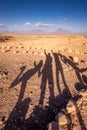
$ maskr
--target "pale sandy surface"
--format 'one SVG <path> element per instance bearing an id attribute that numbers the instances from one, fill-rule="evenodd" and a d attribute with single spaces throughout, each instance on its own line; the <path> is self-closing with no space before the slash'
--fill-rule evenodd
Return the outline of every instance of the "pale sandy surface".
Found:
<path id="1" fill-rule="evenodd" d="M 22 36 L 12 35 L 12 39 L 8 41 L 0 43 L 0 119 L 1 127 L 3 127 L 7 130 L 8 130 L 7 126 L 5 127 L 6 124 L 2 124 L 2 118 L 5 117 L 5 121 L 8 120 L 14 120 L 15 116 L 14 115 L 18 116 L 23 118 L 22 121 L 29 122 L 26 120 L 32 119 L 32 115 L 35 116 L 35 119 L 39 118 L 38 114 L 39 114 L 41 110 L 40 120 L 44 121 L 41 118 L 43 114 L 44 117 L 44 109 L 45 111 L 47 105 L 48 110 L 51 106 L 53 111 L 53 106 L 55 106 L 55 102 L 57 102 L 57 97 L 61 95 L 65 88 L 71 95 L 71 97 L 73 97 L 77 96 L 80 89 L 85 88 L 87 87 L 86 80 L 87 82 L 87 38 L 83 36 L 73 35 L 58 35 L 54 36 L 49 35 L 45 36 Z M 86 130 L 87 128 L 87 102 L 86 100 L 85 108 L 84 110 L 79 108 L 80 110 L 82 119 L 85 125 L 86 129 L 82 129 L 81 124 L 78 119 L 72 119 L 73 125 L 71 125 L 72 129 L 73 130 Z M 48 121 L 46 125 L 51 121 L 54 120 L 54 116 L 55 114 L 52 115 L 53 117 L 49 116 L 51 112 L 48 112 L 44 118 L 48 118 Z M 20 112 L 15 112 L 16 107 L 20 107 L 21 108 Z M 35 111 L 36 107 L 39 107 L 37 112 L 35 115 L 34 109 Z M 60 109 L 61 108 L 65 107 L 62 105 L 60 105 Z M 38 71 L 42 71 L 41 75 Z M 9 126 L 9 130 L 13 129 L 13 126 L 11 129 Z M 42 101 L 40 104 L 40 99 L 42 99 Z M 43 95 L 44 93 L 44 96 L 40 96 L 41 94 Z M 21 130 L 20 126 L 18 130 Z M 17 130 L 17 128 L 14 128 L 14 130 Z M 60 97 L 60 101 L 62 100 Z M 28 128 L 24 128 L 26 129 L 28 130 Z M 68 128 L 65 129 L 69 130 Z M 59 107 L 58 110 L 59 112 Z"/>

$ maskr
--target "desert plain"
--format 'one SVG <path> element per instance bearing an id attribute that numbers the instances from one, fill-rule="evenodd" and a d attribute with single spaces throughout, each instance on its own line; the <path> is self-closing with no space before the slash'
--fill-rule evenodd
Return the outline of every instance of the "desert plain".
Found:
<path id="1" fill-rule="evenodd" d="M 27 35 L 5 34 L 0 34 L 0 39 L 1 37 L 0 44 L 0 129 L 3 130 L 87 130 L 87 37 L 79 35 L 37 35 Z M 2 39 L 5 37 L 7 39 Z"/>

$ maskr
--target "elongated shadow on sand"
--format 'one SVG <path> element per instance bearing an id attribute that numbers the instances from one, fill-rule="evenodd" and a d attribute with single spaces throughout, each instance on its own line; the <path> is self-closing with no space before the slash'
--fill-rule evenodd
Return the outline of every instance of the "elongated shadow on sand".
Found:
<path id="1" fill-rule="evenodd" d="M 60 55 L 62 54 L 55 53 L 55 54 L 53 53 L 55 60 L 56 65 L 56 69 L 57 85 L 59 92 L 60 92 L 58 96 L 54 97 L 54 84 L 53 79 L 52 62 L 52 58 L 50 53 L 46 54 L 46 52 L 45 50 L 46 60 L 44 66 L 44 67 L 41 72 L 41 70 L 40 70 L 42 66 L 42 62 L 41 60 L 37 66 L 35 63 L 35 68 L 32 69 L 23 74 L 23 76 L 21 76 L 25 68 L 26 67 L 22 67 L 21 70 L 20 74 L 17 77 L 13 82 L 10 87 L 10 88 L 13 87 L 19 83 L 22 82 L 22 83 L 18 100 L 10 115 L 5 127 L 4 130 L 41 130 L 46 130 L 46 127 L 48 123 L 55 119 L 56 114 L 62 109 L 66 108 L 67 102 L 71 99 L 75 100 L 76 102 L 77 97 L 72 97 L 70 93 L 69 89 L 65 80 L 65 75 L 64 77 L 63 69 L 60 60 L 61 59 L 62 61 L 65 56 Z M 41 86 L 41 91 L 40 96 L 39 103 L 33 110 L 33 111 L 28 119 L 25 119 L 26 114 L 29 108 L 29 104 L 31 100 L 32 99 L 27 98 L 23 100 L 23 98 L 27 82 L 36 72 L 38 72 L 38 76 L 42 75 Z M 49 102 L 49 106 L 45 106 L 44 108 L 39 107 L 39 104 L 43 105 L 44 97 L 46 90 L 46 86 L 48 80 L 48 84 L 50 93 Z M 80 112 L 76 104 L 75 105 L 77 114 L 79 121 L 80 127 L 81 125 L 81 130 L 86 130 L 86 128 L 81 116 Z M 59 81 L 59 74 L 60 72 L 65 88 L 61 93 L 61 86 L 58 81 Z M 72 130 L 70 126 L 68 126 L 68 130 Z M 72 123 L 71 119 L 70 120 Z M 51 103 L 50 101 L 51 99 Z"/>
<path id="2" fill-rule="evenodd" d="M 60 82 L 59 78 L 59 74 L 61 74 L 61 76 L 64 86 L 68 93 L 71 98 L 71 92 L 70 94 L 69 88 L 66 82 L 64 74 L 62 65 L 60 59 L 61 58 L 59 53 L 54 53 L 52 50 L 53 57 L 54 55 L 56 69 L 56 81 L 59 94 L 61 94 L 62 90 L 61 92 L 61 84 L 58 82 Z"/>
<path id="3" fill-rule="evenodd" d="M 39 78 L 41 74 L 42 75 L 41 86 L 40 87 L 41 91 L 40 96 L 39 104 L 43 105 L 44 98 L 46 90 L 47 82 L 48 80 L 48 85 L 50 93 L 49 101 L 54 100 L 55 99 L 54 92 L 54 85 L 53 76 L 52 63 L 52 58 L 50 53 L 47 54 L 45 50 L 44 53 L 46 57 L 46 60 L 44 65 L 44 69 L 43 67 L 42 71 L 39 72 Z"/>
<path id="4" fill-rule="evenodd" d="M 12 83 L 10 87 L 11 88 L 17 85 L 17 84 L 19 84 L 20 82 L 23 84 L 21 85 L 20 94 L 19 96 L 20 96 L 20 99 L 22 99 L 24 95 L 25 90 L 27 82 L 35 73 L 39 72 L 43 64 L 43 61 L 42 60 L 36 65 L 36 62 L 34 62 L 34 68 L 33 68 L 27 71 L 28 71 L 23 74 L 23 71 L 25 70 L 26 66 L 24 66 L 20 68 L 21 71 L 20 73 Z M 22 74 L 23 74 L 23 75 Z"/>
<path id="5" fill-rule="evenodd" d="M 22 82 L 22 83 L 19 96 L 18 99 L 18 100 L 11 113 L 7 121 L 4 129 L 7 130 L 15 130 L 20 129 L 18 130 L 22 129 L 22 124 L 24 123 L 26 114 L 29 108 L 29 104 L 31 100 L 30 98 L 23 99 L 24 94 L 27 82 L 27 80 L 29 80 L 36 72 L 40 71 L 41 66 L 42 67 L 43 62 L 42 60 L 36 65 L 36 62 L 34 62 L 34 66 L 35 66 L 33 69 L 31 69 L 23 74 L 23 76 L 21 76 L 24 70 L 25 70 L 25 66 L 24 66 L 20 68 L 21 70 L 21 72 L 20 73 L 12 83 L 10 87 L 11 88 L 15 86 L 19 83 Z"/>
<path id="6" fill-rule="evenodd" d="M 75 87 L 79 89 L 79 90 L 82 89 L 82 86 L 84 90 L 84 82 L 83 81 L 80 73 L 85 72 L 83 71 L 87 71 L 87 68 L 79 68 L 72 60 L 73 58 L 68 59 L 67 57 L 61 54 L 60 55 L 61 59 L 64 63 L 69 65 L 73 68 L 78 79 L 80 83 L 79 86 L 80 84 L 79 88 L 75 86 Z M 79 124 L 81 128 L 81 130 L 86 130 L 86 128 L 83 120 L 79 109 L 76 104 L 74 104 L 76 109 L 77 116 L 79 121 Z M 75 98 L 76 97 L 72 97 L 72 99 Z M 85 77 L 84 75 L 83 77 Z M 78 85 L 78 84 L 77 83 L 77 85 Z M 76 99 L 74 99 L 74 100 L 75 100 Z"/>
<path id="7" fill-rule="evenodd" d="M 81 77 L 81 73 L 85 71 L 87 71 L 87 67 L 85 68 L 79 68 L 75 62 L 74 64 L 73 57 L 68 58 L 65 56 L 61 54 L 60 53 L 61 60 L 66 64 L 71 66 L 75 72 L 76 75 L 79 81 L 83 86 L 84 84 L 84 83 Z"/>
<path id="8" fill-rule="evenodd" d="M 43 109 L 38 106 L 35 106 L 35 107 L 32 114 L 31 115 L 29 119 L 25 120 L 25 124 L 24 122 L 23 127 L 26 127 L 26 130 L 46 130 L 46 128 L 47 124 L 53 120 L 55 120 L 55 117 L 58 112 L 63 108 L 65 108 L 66 105 L 70 98 L 68 95 L 67 91 L 65 88 L 63 91 L 59 96 L 55 97 L 55 100 L 48 105 L 50 106 L 45 106 L 45 108 Z M 70 130 L 69 128 L 68 130 Z"/>

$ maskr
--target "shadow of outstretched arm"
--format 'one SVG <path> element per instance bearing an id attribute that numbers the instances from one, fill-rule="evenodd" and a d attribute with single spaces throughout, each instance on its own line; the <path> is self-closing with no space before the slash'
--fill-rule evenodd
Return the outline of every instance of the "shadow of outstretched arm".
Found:
<path id="1" fill-rule="evenodd" d="M 21 71 L 14 81 L 12 82 L 9 88 L 11 88 L 15 86 L 19 83 L 21 82 L 23 77 L 20 77 L 25 69 L 26 67 L 27 66 L 22 66 L 20 69 Z"/>

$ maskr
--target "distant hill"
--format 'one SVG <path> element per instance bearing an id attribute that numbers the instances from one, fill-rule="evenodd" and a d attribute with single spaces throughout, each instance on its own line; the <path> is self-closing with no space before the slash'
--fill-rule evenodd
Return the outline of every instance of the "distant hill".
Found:
<path id="1" fill-rule="evenodd" d="M 51 32 L 47 32 L 43 30 L 34 30 L 24 31 L 26 30 L 20 31 L 10 31 L 12 32 L 8 31 L 2 32 L 6 34 L 11 34 L 9 33 L 14 34 L 28 35 L 51 35 L 64 34 L 71 34 L 82 35 L 87 37 L 87 32 L 73 32 L 67 29 L 63 29 L 61 28 L 59 29 L 55 30 L 57 31 Z"/>
<path id="2" fill-rule="evenodd" d="M 31 30 L 27 32 L 26 33 L 26 34 L 33 35 L 43 35 L 48 33 L 42 30 Z"/>
<path id="3" fill-rule="evenodd" d="M 87 32 L 80 32 L 79 34 L 87 37 Z"/>
<path id="4" fill-rule="evenodd" d="M 61 29 L 63 28 L 59 29 L 58 28 L 55 32 L 51 32 L 54 34 L 73 34 L 73 32 L 67 29 Z"/>

